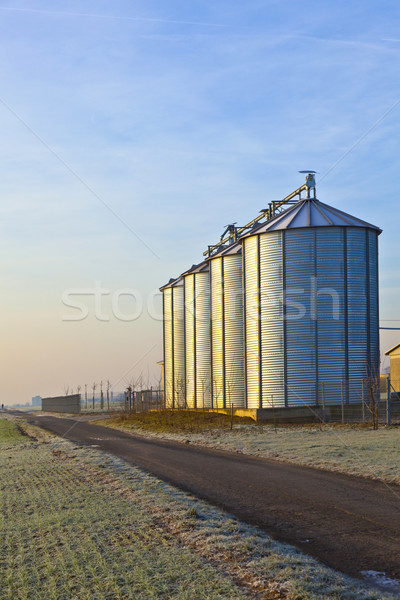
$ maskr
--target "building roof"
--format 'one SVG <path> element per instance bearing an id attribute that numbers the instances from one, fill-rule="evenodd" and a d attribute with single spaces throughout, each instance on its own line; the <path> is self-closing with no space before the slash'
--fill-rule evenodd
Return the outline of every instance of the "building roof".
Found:
<path id="1" fill-rule="evenodd" d="M 398 344 L 387 351 L 386 350 L 385 355 L 389 355 L 400 347 L 400 343 Z"/>
<path id="2" fill-rule="evenodd" d="M 381 233 L 381 229 L 376 226 L 362 220 L 321 202 L 315 198 L 308 198 L 296 203 L 274 218 L 266 222 L 257 225 L 249 232 L 242 237 L 247 237 L 255 234 L 279 230 L 299 228 L 322 227 L 360 227 L 373 229 Z"/>
<path id="3" fill-rule="evenodd" d="M 242 252 L 242 248 L 240 243 L 236 242 L 233 243 L 224 245 L 219 248 L 217 252 L 216 252 L 210 256 L 207 257 L 206 260 L 207 261 L 224 256 L 240 254 Z"/>
<path id="4" fill-rule="evenodd" d="M 200 262 L 202 263 L 197 264 L 193 264 L 188 270 L 183 273 L 182 273 L 181 277 L 183 277 L 187 275 L 190 275 L 195 273 L 206 272 L 209 270 L 209 266 L 207 262 L 205 261 Z"/>
<path id="5" fill-rule="evenodd" d="M 159 288 L 161 292 L 167 288 L 176 287 L 183 285 L 183 277 L 190 274 L 202 272 L 208 272 L 209 268 L 208 262 L 204 261 L 198 264 L 194 264 L 186 271 L 176 278 L 172 278 L 164 285 Z"/>
<path id="6" fill-rule="evenodd" d="M 178 285 L 183 285 L 183 281 L 181 276 L 177 277 L 179 278 L 172 278 L 164 285 L 159 288 L 160 291 L 163 291 L 165 289 L 180 286 Z"/>

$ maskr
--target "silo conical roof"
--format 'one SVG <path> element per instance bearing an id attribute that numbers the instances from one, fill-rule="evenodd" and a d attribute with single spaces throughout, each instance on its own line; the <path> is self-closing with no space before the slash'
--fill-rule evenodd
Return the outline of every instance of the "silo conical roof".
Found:
<path id="1" fill-rule="evenodd" d="M 223 256 L 240 254 L 242 252 L 242 248 L 241 245 L 239 241 L 235 242 L 230 244 L 224 245 L 217 249 L 217 251 L 206 258 L 206 263 L 210 260 L 218 257 L 218 258 Z"/>
<path id="2" fill-rule="evenodd" d="M 321 202 L 315 198 L 307 198 L 295 204 L 274 218 L 257 226 L 245 235 L 245 237 L 255 234 L 273 231 L 298 228 L 321 227 L 355 227 L 370 228 L 381 232 L 380 228 L 342 211 Z"/>
<path id="3" fill-rule="evenodd" d="M 198 264 L 194 264 L 186 271 L 182 273 L 181 277 L 183 277 L 190 274 L 204 272 L 204 271 L 208 271 L 209 267 L 207 261 L 202 261 L 202 262 Z"/>
<path id="4" fill-rule="evenodd" d="M 170 278 L 170 280 L 165 284 L 159 288 L 160 291 L 164 291 L 163 290 L 171 287 L 175 287 L 179 285 L 183 285 L 183 281 L 181 276 L 180 276 L 176 278 Z"/>

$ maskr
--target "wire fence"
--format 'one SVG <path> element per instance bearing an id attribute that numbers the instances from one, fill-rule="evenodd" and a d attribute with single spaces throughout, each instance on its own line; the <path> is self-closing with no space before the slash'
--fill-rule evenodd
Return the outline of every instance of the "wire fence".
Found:
<path id="1" fill-rule="evenodd" d="M 82 412 L 118 413 L 121 412 L 127 413 L 142 412 L 146 412 L 150 410 L 161 410 L 165 408 L 164 396 L 163 391 L 159 389 L 136 390 L 128 389 L 118 393 L 114 393 L 108 397 L 83 397 L 81 401 Z"/>
<path id="2" fill-rule="evenodd" d="M 290 410 L 303 409 L 303 420 L 337 423 L 358 423 L 371 424 L 371 426 L 400 424 L 400 380 L 391 380 L 389 375 L 373 379 L 353 381 L 343 380 L 327 381 L 318 383 L 318 404 L 309 405 L 306 401 L 297 403 L 292 407 L 284 407 Z M 165 397 L 163 390 L 159 389 L 134 390 L 128 387 L 125 391 L 113 394 L 109 397 L 82 398 L 82 412 L 118 413 L 122 412 L 126 414 L 140 413 L 152 410 L 162 410 L 172 407 Z M 275 406 L 262 407 L 281 412 L 283 407 Z M 198 407 L 201 411 L 217 409 L 212 406 Z M 284 415 L 280 415 L 279 420 L 285 421 Z M 188 408 L 184 405 L 176 408 Z M 294 420 L 292 414 L 289 420 Z M 238 407 L 232 408 L 235 412 Z"/>
<path id="3" fill-rule="evenodd" d="M 308 406 L 310 412 L 314 412 L 316 419 L 324 422 L 343 423 L 362 423 L 371 424 L 375 427 L 381 424 L 391 424 L 395 422 L 400 422 L 400 395 L 398 391 L 400 387 L 400 382 L 390 380 L 390 376 L 382 376 L 380 377 L 372 377 L 360 380 L 332 380 L 318 383 L 317 406 Z"/>

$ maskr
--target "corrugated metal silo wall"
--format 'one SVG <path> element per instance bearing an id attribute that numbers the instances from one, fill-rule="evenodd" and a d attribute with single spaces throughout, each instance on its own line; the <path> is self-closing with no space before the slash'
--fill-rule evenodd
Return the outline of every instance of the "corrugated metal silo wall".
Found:
<path id="1" fill-rule="evenodd" d="M 379 365 L 378 311 L 377 232 L 357 227 L 326 227 L 297 229 L 267 233 L 245 239 L 243 245 L 243 260 L 245 276 L 245 315 L 247 402 L 249 408 L 276 406 L 300 406 L 321 404 L 323 395 L 326 404 L 345 402 L 360 402 L 361 381 L 369 376 L 371 363 Z"/>
<path id="2" fill-rule="evenodd" d="M 210 261 L 210 278 L 211 310 L 212 362 L 212 390 L 213 406 L 221 408 L 225 406 L 224 399 L 225 378 L 224 335 L 224 319 L 223 315 L 224 307 L 223 293 L 224 291 L 223 280 L 222 257 L 216 257 Z"/>
<path id="3" fill-rule="evenodd" d="M 195 336 L 196 332 L 195 321 L 195 288 L 194 275 L 191 274 L 184 277 L 185 314 L 185 352 L 186 374 L 186 403 L 189 408 L 196 408 L 196 372 L 195 367 L 196 359 Z"/>
<path id="4" fill-rule="evenodd" d="M 284 273 L 283 284 L 285 291 L 285 329 L 286 387 L 286 401 L 289 406 L 307 404 L 315 404 L 316 390 L 317 345 L 316 341 L 316 320 L 311 318 L 311 277 L 315 277 L 316 263 L 316 247 L 315 230 L 309 229 L 299 229 L 284 232 Z"/>
<path id="5" fill-rule="evenodd" d="M 186 387 L 185 366 L 185 335 L 184 312 L 184 289 L 183 284 L 172 288 L 173 300 L 173 360 L 174 402 L 174 408 L 185 408 Z"/>
<path id="6" fill-rule="evenodd" d="M 209 271 L 188 274 L 184 276 L 185 294 L 185 326 L 186 348 L 186 403 L 189 408 L 211 407 L 211 343 L 210 320 L 210 290 Z"/>
<path id="7" fill-rule="evenodd" d="M 242 269 L 242 259 L 241 254 L 223 256 L 224 296 L 225 362 L 225 392 L 226 406 L 229 407 L 233 404 L 235 408 L 245 407 L 244 396 L 244 357 L 243 334 L 243 292 Z"/>
<path id="8" fill-rule="evenodd" d="M 281 407 L 285 405 L 284 384 L 284 338 L 283 319 L 284 315 L 282 297 L 282 289 L 283 267 L 282 261 L 283 245 L 281 232 L 276 232 L 272 234 L 260 236 L 258 241 L 260 294 L 260 318 L 261 352 L 261 373 L 262 407 Z"/>
<path id="9" fill-rule="evenodd" d="M 258 236 L 253 236 L 245 239 L 243 245 L 243 266 L 244 288 L 244 310 L 245 332 L 246 404 L 248 408 L 258 408 L 261 406 L 260 365 L 261 361 L 260 352 L 259 309 L 259 269 Z"/>
<path id="10" fill-rule="evenodd" d="M 164 339 L 164 394 L 166 407 L 171 408 L 173 407 L 173 342 L 172 297 L 172 288 L 167 288 L 163 290 L 163 317 Z"/>
<path id="11" fill-rule="evenodd" d="M 243 334 L 243 305 L 242 282 L 242 260 L 240 254 L 212 258 L 210 262 L 211 308 L 212 386 L 212 399 L 213 407 L 230 407 L 233 403 L 234 407 L 239 408 L 244 406 L 244 359 Z"/>
<path id="12" fill-rule="evenodd" d="M 196 406 L 200 408 L 205 407 L 211 407 L 211 342 L 210 319 L 210 288 L 209 271 L 194 273 L 195 281 L 195 310 L 196 330 L 195 334 L 196 354 Z"/>
<path id="13" fill-rule="evenodd" d="M 378 259 L 378 232 L 373 230 L 368 230 L 368 253 L 369 275 L 369 325 L 370 347 L 370 357 L 371 367 L 378 378 L 379 376 L 380 359 L 379 336 L 379 282 Z"/>
<path id="14" fill-rule="evenodd" d="M 347 321 L 348 317 L 347 286 L 346 242 L 347 236 L 345 228 L 327 228 L 309 232 L 316 237 L 314 242 L 316 265 L 314 275 L 316 281 L 314 294 L 317 320 L 315 324 L 316 328 L 316 382 L 318 386 L 315 392 L 316 399 L 322 400 L 327 404 L 337 404 L 341 402 L 341 397 L 345 392 L 345 382 L 348 377 L 347 355 L 348 351 L 348 340 Z"/>

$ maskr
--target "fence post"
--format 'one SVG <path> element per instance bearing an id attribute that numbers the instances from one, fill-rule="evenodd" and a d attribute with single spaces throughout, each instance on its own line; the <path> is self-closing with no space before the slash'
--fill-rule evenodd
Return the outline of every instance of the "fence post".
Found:
<path id="1" fill-rule="evenodd" d="M 343 388 L 343 380 L 341 380 L 341 421 L 343 425 L 344 423 L 344 405 Z"/>
<path id="2" fill-rule="evenodd" d="M 387 416 L 387 425 L 390 426 L 391 424 L 391 387 L 390 376 L 388 373 L 387 380 Z"/>
<path id="3" fill-rule="evenodd" d="M 321 382 L 321 391 L 322 409 L 322 418 L 324 424 L 326 422 L 325 407 L 324 387 L 324 382 Z"/>
<path id="4" fill-rule="evenodd" d="M 365 423 L 365 402 L 364 391 L 365 393 L 364 386 L 364 380 L 361 381 L 362 387 L 362 422 Z"/>

